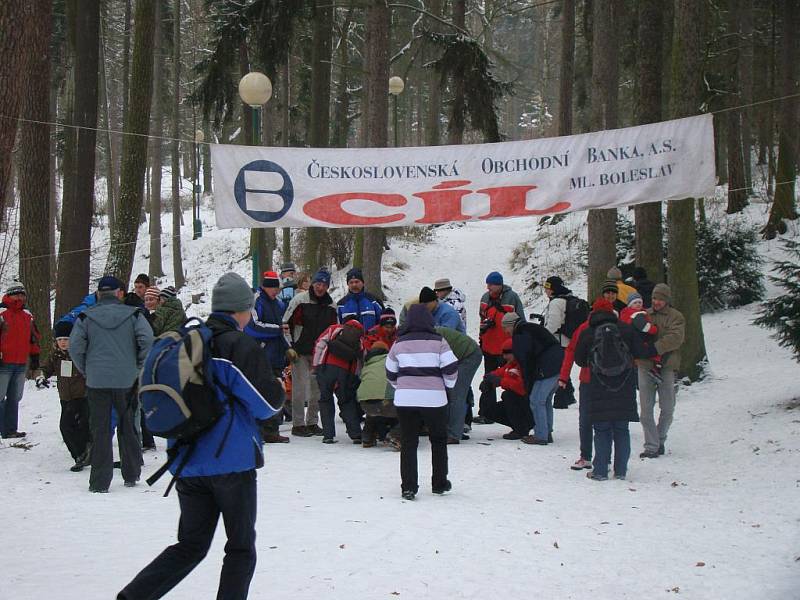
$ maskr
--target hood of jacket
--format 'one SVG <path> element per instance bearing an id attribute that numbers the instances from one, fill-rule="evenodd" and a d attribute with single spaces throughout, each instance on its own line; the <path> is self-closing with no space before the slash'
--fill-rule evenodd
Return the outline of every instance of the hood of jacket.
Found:
<path id="1" fill-rule="evenodd" d="M 405 333 L 420 332 L 435 333 L 433 316 L 426 306 L 421 304 L 417 304 L 410 307 L 408 313 L 408 317 L 405 328 Z"/>
<path id="2" fill-rule="evenodd" d="M 589 321 L 589 327 L 594 327 L 606 323 L 611 323 L 618 322 L 618 318 L 616 313 L 602 310 L 600 311 L 595 311 L 590 314 Z"/>
<path id="3" fill-rule="evenodd" d="M 103 329 L 112 330 L 119 328 L 122 324 L 132 318 L 139 309 L 133 306 L 129 306 L 124 304 L 116 298 L 103 298 L 96 305 L 88 309 L 82 313 L 81 317 L 89 320 Z"/>
<path id="4" fill-rule="evenodd" d="M 2 304 L 8 309 L 12 311 L 19 311 L 23 310 L 25 306 L 25 302 L 23 298 L 19 295 L 4 295 L 2 298 Z"/>

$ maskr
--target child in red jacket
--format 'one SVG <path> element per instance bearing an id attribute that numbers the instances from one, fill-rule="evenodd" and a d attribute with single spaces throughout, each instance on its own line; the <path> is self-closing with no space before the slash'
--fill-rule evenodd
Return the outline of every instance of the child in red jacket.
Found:
<path id="1" fill-rule="evenodd" d="M 652 323 L 649 315 L 643 305 L 643 297 L 638 293 L 631 293 L 628 297 L 627 307 L 623 309 L 620 315 L 620 321 L 632 325 L 635 329 L 643 334 L 645 343 L 649 343 L 650 336 L 655 336 L 658 331 L 657 326 Z M 647 374 L 657 383 L 661 383 L 662 379 L 661 373 L 664 357 L 657 355 L 652 358 L 654 365 Z"/>
<path id="2" fill-rule="evenodd" d="M 501 423 L 510 427 L 511 431 L 503 435 L 503 439 L 518 440 L 527 435 L 533 425 L 533 419 L 521 369 L 513 354 L 512 339 L 508 338 L 502 345 L 502 357 L 505 362 L 500 367 L 485 375 L 481 387 L 502 387 L 504 390 L 501 396 L 501 401 L 490 405 L 487 417 L 494 421 Z"/>

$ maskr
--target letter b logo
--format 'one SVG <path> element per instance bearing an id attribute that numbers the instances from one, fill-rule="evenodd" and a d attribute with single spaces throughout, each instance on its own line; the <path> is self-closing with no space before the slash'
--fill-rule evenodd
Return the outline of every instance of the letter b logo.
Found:
<path id="1" fill-rule="evenodd" d="M 234 183 L 234 195 L 237 203 L 242 211 L 255 220 L 266 223 L 272 223 L 283 217 L 291 207 L 294 197 L 293 184 L 287 172 L 279 164 L 266 160 L 257 160 L 244 165 L 240 170 Z"/>

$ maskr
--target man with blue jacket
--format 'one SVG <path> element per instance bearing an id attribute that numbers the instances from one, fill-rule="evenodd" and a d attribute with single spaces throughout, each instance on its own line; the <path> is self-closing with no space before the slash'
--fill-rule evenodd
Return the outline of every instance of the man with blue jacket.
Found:
<path id="1" fill-rule="evenodd" d="M 337 302 L 337 316 L 340 324 L 343 324 L 349 320 L 354 319 L 361 323 L 365 331 L 369 331 L 373 327 L 378 324 L 384 306 L 371 294 L 365 291 L 365 285 L 362 270 L 357 266 L 348 271 L 346 276 L 348 289 L 348 293 Z"/>
<path id="2" fill-rule="evenodd" d="M 280 281 L 277 273 L 273 271 L 266 271 L 264 275 L 261 286 L 256 296 L 255 304 L 251 312 L 251 320 L 243 331 L 255 340 L 264 351 L 276 377 L 280 378 L 286 363 L 286 350 L 290 347 L 283 334 L 282 321 L 287 305 L 279 296 L 280 290 Z M 290 438 L 280 435 L 279 428 L 281 421 L 281 415 L 277 415 L 268 421 L 263 431 L 265 443 L 288 443 Z"/>
<path id="3" fill-rule="evenodd" d="M 250 320 L 254 299 L 249 285 L 236 273 L 227 273 L 219 279 L 212 291 L 212 313 L 206 323 L 213 332 L 212 361 L 217 394 L 226 411 L 213 427 L 198 439 L 193 453 L 184 467 L 176 484 L 181 510 L 177 543 L 168 547 L 135 577 L 117 596 L 118 600 L 157 599 L 166 594 L 194 569 L 207 554 L 221 513 L 228 537 L 217 598 L 243 599 L 247 597 L 256 562 L 255 527 L 257 500 L 256 469 L 264 465 L 260 428 L 263 422 L 276 414 L 283 402 L 283 392 L 265 355 L 254 340 L 241 332 Z M 173 462 L 172 471 L 182 462 L 184 447 Z"/>
<path id="4" fill-rule="evenodd" d="M 434 325 L 438 327 L 447 327 L 455 330 L 461 333 L 466 333 L 466 328 L 460 316 L 454 307 L 448 303 L 439 300 L 434 290 L 428 287 L 423 287 L 420 292 L 419 297 L 419 303 L 424 304 L 432 314 L 434 321 Z"/>
<path id="5" fill-rule="evenodd" d="M 113 407 L 118 416 L 117 433 L 122 474 L 126 486 L 133 487 L 139 479 L 141 471 L 142 451 L 135 423 L 138 413 L 138 404 L 133 393 L 139 371 L 152 345 L 153 339 L 152 330 L 140 308 L 123 304 L 123 285 L 115 276 L 105 276 L 98 281 L 97 303 L 78 315 L 70 336 L 70 354 L 75 366 L 86 378 L 92 444 L 89 488 L 91 492 L 108 493 L 113 475 L 113 458 L 111 416 Z"/>

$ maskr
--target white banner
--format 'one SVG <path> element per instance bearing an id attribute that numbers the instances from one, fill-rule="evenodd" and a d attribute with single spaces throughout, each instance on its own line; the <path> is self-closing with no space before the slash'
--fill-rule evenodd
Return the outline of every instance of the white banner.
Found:
<path id="1" fill-rule="evenodd" d="M 711 114 L 634 127 L 563 137 L 477 145 L 392 148 L 326 149 L 257 147 L 229 145 L 211 145 L 216 221 L 220 228 L 403 226 L 541 215 L 713 195 L 716 183 L 712 118 Z"/>

